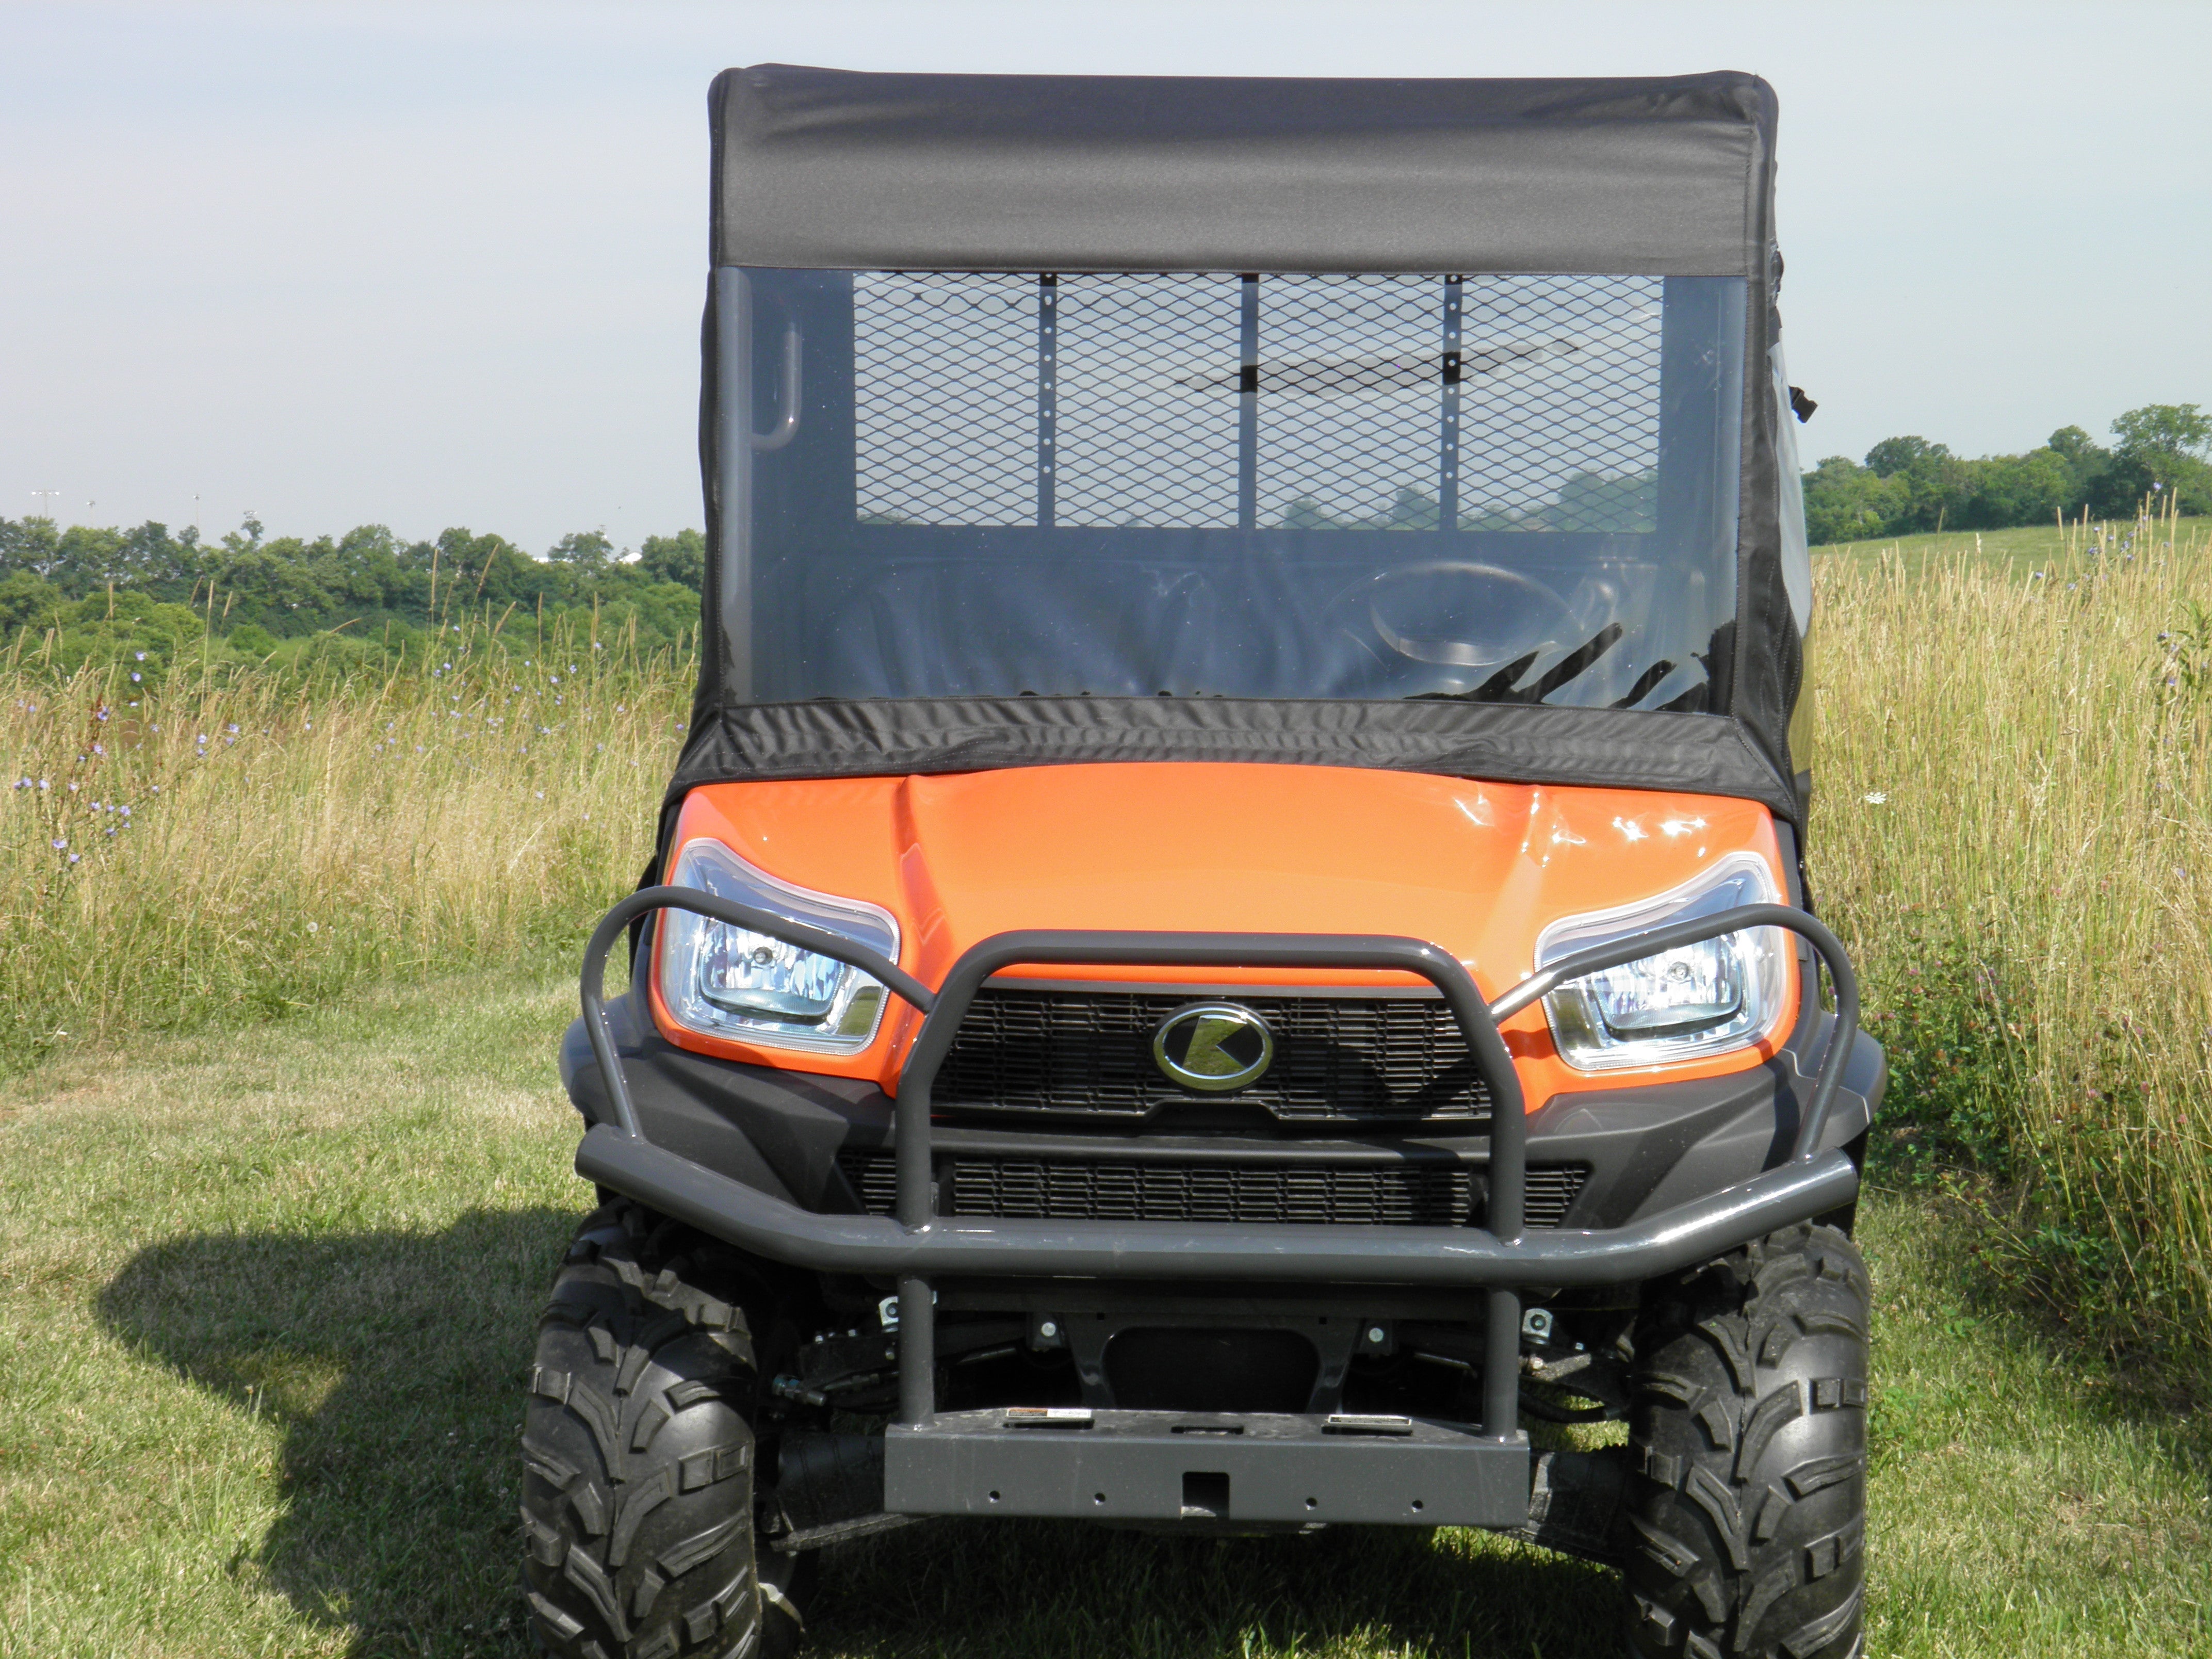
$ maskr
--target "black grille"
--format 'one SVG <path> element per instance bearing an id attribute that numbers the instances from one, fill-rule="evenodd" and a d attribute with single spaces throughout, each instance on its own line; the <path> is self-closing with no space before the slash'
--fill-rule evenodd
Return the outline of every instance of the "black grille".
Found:
<path id="1" fill-rule="evenodd" d="M 1481 1218 L 1480 1169 L 1439 1164 L 1315 1163 L 968 1158 L 950 1160 L 945 1212 L 955 1215 L 1071 1219 L 1460 1226 Z M 1588 1174 L 1587 1165 L 1534 1166 L 1527 1170 L 1525 1219 L 1530 1228 L 1557 1228 Z M 840 1165 L 869 1213 L 890 1214 L 895 1195 L 894 1158 L 889 1152 L 841 1152 Z"/>
<path id="2" fill-rule="evenodd" d="M 1474 1119 L 1488 1114 L 1488 1092 L 1449 1007 L 1438 998 L 1357 998 L 1238 995 L 1233 1000 L 1264 1019 L 1275 1037 L 1275 1060 L 1259 1082 L 1231 1096 L 1206 1097 L 1255 1103 L 1288 1121 L 1364 1121 L 1384 1118 Z M 1166 1016 L 1199 999 L 1186 994 L 1000 990 L 988 988 L 978 994 L 954 1038 L 934 1085 L 933 1100 L 940 1110 L 964 1107 L 1137 1114 L 1162 1101 L 1188 1103 L 1195 1098 L 1164 1079 L 1152 1058 L 1152 1036 Z"/>

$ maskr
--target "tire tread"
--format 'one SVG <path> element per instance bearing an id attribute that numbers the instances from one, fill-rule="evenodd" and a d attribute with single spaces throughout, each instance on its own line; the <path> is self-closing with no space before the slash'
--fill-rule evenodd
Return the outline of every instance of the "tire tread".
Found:
<path id="1" fill-rule="evenodd" d="M 1658 1290 L 1648 1300 L 1635 1337 L 1638 1362 L 1631 1420 L 1633 1477 L 1627 1556 L 1627 1652 L 1642 1659 L 1855 1659 L 1863 1650 L 1869 1280 L 1856 1249 L 1834 1228 L 1808 1224 L 1782 1231 Z"/>
<path id="2" fill-rule="evenodd" d="M 587 1217 L 565 1256 L 539 1327 L 538 1352 L 530 1375 L 522 1445 L 525 1597 L 538 1650 L 559 1659 L 715 1659 L 738 1653 L 765 1659 L 790 1653 L 799 1633 L 795 1607 L 780 1593 L 765 1599 L 754 1530 L 750 1408 L 757 1390 L 750 1321 L 735 1291 L 726 1295 L 682 1249 L 695 1240 L 625 1200 Z"/>

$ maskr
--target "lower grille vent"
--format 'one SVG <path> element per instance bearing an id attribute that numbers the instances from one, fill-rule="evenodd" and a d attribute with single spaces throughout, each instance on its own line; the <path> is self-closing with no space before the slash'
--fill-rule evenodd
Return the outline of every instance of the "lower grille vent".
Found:
<path id="1" fill-rule="evenodd" d="M 1042 1218 L 1263 1224 L 1464 1225 L 1481 1218 L 1480 1167 L 1410 1163 L 1382 1164 L 963 1158 L 939 1164 L 950 1179 L 945 1212 L 953 1215 Z M 1531 1166 L 1527 1171 L 1525 1220 L 1531 1228 L 1557 1228 L 1589 1174 L 1587 1165 Z M 841 1152 L 840 1165 L 868 1213 L 890 1214 L 895 1204 L 894 1159 L 890 1153 Z"/>

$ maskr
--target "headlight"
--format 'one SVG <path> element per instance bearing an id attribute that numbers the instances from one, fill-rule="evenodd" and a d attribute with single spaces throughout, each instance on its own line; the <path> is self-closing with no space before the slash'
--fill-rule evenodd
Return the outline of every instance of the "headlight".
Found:
<path id="1" fill-rule="evenodd" d="M 674 908 L 662 911 L 659 964 L 662 1000 L 678 1023 L 693 1031 L 769 1046 L 831 1053 L 853 1053 L 866 1046 L 878 1030 L 886 997 L 879 981 L 855 968 L 761 933 Z M 896 962 L 899 946 L 898 925 L 889 913 L 872 904 L 815 893 L 787 884 L 751 866 L 720 842 L 700 838 L 684 847 L 667 884 L 696 889 L 840 934 Z"/>
<path id="2" fill-rule="evenodd" d="M 1762 928 L 1732 933 L 1592 974 L 1563 986 L 1545 999 L 1546 1012 L 1560 1054 L 1571 1066 L 1591 1071 L 1652 1066 L 1719 1054 L 1756 1043 L 1779 1015 L 1787 985 L 1788 945 L 1783 929 Z M 1547 927 L 1537 941 L 1537 968 L 1581 950 L 1669 921 L 1690 920 L 1778 898 L 1768 867 L 1755 854 L 1733 854 L 1680 889 L 1622 909 L 1562 920 Z"/>

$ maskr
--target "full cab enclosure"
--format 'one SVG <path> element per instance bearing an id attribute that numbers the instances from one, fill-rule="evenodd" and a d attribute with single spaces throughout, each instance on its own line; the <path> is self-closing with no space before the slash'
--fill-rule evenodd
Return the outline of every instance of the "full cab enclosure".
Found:
<path id="1" fill-rule="evenodd" d="M 1624 1566 L 1634 1650 L 1844 1659 L 1860 1651 L 1867 1280 L 1849 1236 L 1863 1144 L 1884 1082 L 1846 956 L 1808 906 L 1803 858 L 1810 763 L 1794 732 L 1813 600 L 1778 307 L 1772 90 L 1747 74 L 1613 80 L 1328 80 L 878 75 L 766 64 L 718 77 L 700 437 L 709 545 L 697 691 L 646 880 L 593 933 L 562 1070 L 587 1127 L 577 1161 L 604 1200 L 572 1249 L 541 1341 L 525 1458 L 532 1614 L 550 1651 L 683 1655 L 793 1644 L 817 1547 L 933 1515 L 1026 1515 L 1242 1532 L 1353 1522 L 1484 1525 Z M 1628 1443 L 1595 1453 L 1531 1442 L 1528 1422 L 1626 1420 Z M 634 983 L 607 998 L 605 958 L 628 936 Z"/>
<path id="2" fill-rule="evenodd" d="M 1803 811 L 1790 733 L 1812 602 L 1776 300 L 1771 89 L 1741 74 L 1646 81 L 1280 81 L 862 75 L 775 66 L 727 73 L 714 83 L 714 268 L 706 309 L 701 436 L 712 561 L 696 712 L 668 802 L 704 782 L 1113 761 L 1196 759 L 1389 767 L 1528 782 L 1685 789 L 1756 799 L 1795 825 Z"/>

